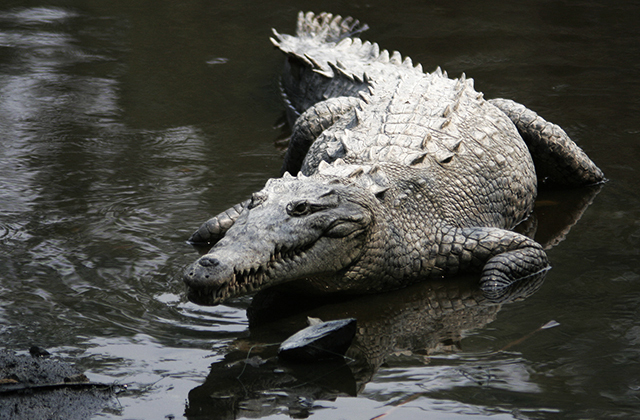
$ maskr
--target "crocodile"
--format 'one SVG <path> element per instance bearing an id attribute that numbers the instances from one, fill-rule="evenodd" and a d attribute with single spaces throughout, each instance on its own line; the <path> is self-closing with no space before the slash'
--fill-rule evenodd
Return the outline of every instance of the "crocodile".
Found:
<path id="1" fill-rule="evenodd" d="M 210 306 L 253 291 L 278 285 L 305 293 L 376 293 L 401 288 L 422 280 L 479 272 L 479 288 L 488 296 L 498 298 L 516 284 L 551 268 L 543 247 L 531 238 L 512 230 L 532 212 L 539 184 L 573 188 L 605 182 L 603 173 L 562 129 L 519 103 L 505 99 L 487 99 L 474 89 L 473 79 L 465 77 L 451 78 L 439 68 L 428 74 L 421 65 L 357 36 L 368 27 L 354 18 L 308 12 L 298 15 L 296 36 L 274 33 L 271 41 L 286 57 L 281 82 L 287 115 L 293 126 L 280 177 L 267 180 L 265 187 L 246 200 L 206 221 L 188 240 L 193 244 L 213 247 L 184 270 L 183 278 L 191 301 Z"/>

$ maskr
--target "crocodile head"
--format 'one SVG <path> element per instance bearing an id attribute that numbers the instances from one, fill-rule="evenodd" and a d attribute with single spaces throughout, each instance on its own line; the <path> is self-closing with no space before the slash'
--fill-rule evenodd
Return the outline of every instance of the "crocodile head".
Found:
<path id="1" fill-rule="evenodd" d="M 208 252 L 187 268 L 184 274 L 184 280 L 188 287 L 188 299 L 201 305 L 216 305 L 232 297 L 278 284 L 295 280 L 334 275 L 355 263 L 363 252 L 373 220 L 373 212 L 361 189 L 346 186 L 338 181 L 331 182 L 326 179 L 306 177 L 295 178 L 288 176 L 283 178 L 269 180 L 264 189 L 253 194 L 251 202 L 221 240 Z"/>

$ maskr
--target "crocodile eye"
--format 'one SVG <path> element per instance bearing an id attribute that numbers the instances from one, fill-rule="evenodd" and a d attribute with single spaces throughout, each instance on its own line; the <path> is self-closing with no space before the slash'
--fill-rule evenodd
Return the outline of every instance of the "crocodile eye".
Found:
<path id="1" fill-rule="evenodd" d="M 312 213 L 312 208 L 311 204 L 307 201 L 297 201 L 291 202 L 287 205 L 286 210 L 289 215 L 294 217 L 298 217 L 306 215 Z"/>

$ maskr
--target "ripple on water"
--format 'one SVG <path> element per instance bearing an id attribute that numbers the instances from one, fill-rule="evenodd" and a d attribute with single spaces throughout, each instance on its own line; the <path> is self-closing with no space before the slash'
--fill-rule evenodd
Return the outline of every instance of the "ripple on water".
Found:
<path id="1" fill-rule="evenodd" d="M 100 204 L 99 215 L 102 216 L 102 224 L 109 226 L 115 226 L 118 231 L 123 232 L 139 232 L 143 229 L 148 229 L 151 224 L 159 223 L 158 216 L 149 208 L 152 203 L 152 198 L 140 194 L 135 188 L 127 186 L 122 186 L 119 191 L 111 191 L 109 195 L 114 198 L 107 203 Z"/>
<path id="2" fill-rule="evenodd" d="M 18 230 L 15 225 L 10 223 L 6 223 L 5 221 L 0 220 L 0 241 L 7 240 L 13 238 L 15 234 L 16 234 Z"/>
<path id="3" fill-rule="evenodd" d="M 421 366 L 393 366 L 393 359 L 390 360 L 392 366 L 381 369 L 377 375 L 377 380 L 369 383 L 365 394 L 375 399 L 386 400 L 398 398 L 402 399 L 409 395 L 422 395 L 429 397 L 441 398 L 449 394 L 478 394 L 488 392 L 492 389 L 496 392 L 525 395 L 538 394 L 543 391 L 531 376 L 532 369 L 529 362 L 516 353 L 509 353 L 505 352 L 493 355 L 467 354 L 444 355 L 431 357 L 428 364 Z"/>
<path id="4" fill-rule="evenodd" d="M 53 7 L 34 7 L 32 8 L 23 8 L 17 9 L 7 12 L 3 12 L 0 16 L 0 20 L 7 20 L 22 24 L 23 25 L 46 24 L 50 24 L 62 22 L 70 18 L 78 16 L 78 14 L 72 11 L 61 8 Z"/>
<path id="5" fill-rule="evenodd" d="M 172 307 L 173 311 L 176 316 L 170 317 L 157 315 L 156 319 L 160 322 L 170 324 L 174 327 L 194 333 L 198 336 L 202 336 L 203 332 L 211 335 L 204 335 L 210 339 L 222 335 L 232 337 L 244 331 L 248 328 L 248 323 L 244 309 L 224 305 L 210 306 L 202 306 L 189 302 L 182 301 L 182 297 L 176 294 L 168 293 L 163 293 L 154 297 L 156 300 L 164 303 Z"/>
<path id="6" fill-rule="evenodd" d="M 208 372 L 208 367 L 213 361 L 210 349 L 204 349 L 168 346 L 145 334 L 139 333 L 131 337 L 103 337 L 91 338 L 85 343 L 88 347 L 82 357 L 84 366 L 88 368 L 86 373 L 91 380 L 108 383 L 126 384 L 129 390 L 119 395 L 118 399 L 128 418 L 165 418 L 167 407 L 176 407 L 180 409 L 184 407 L 184 400 L 189 391 L 200 384 Z"/>
<path id="7" fill-rule="evenodd" d="M 5 241 L 24 241 L 32 237 L 24 230 L 24 226 L 28 223 L 28 213 L 34 194 L 24 187 L 25 181 L 24 177 L 19 176 L 15 176 L 8 181 L 3 182 L 1 179 L 4 174 L 0 168 L 0 244 Z M 22 184 L 20 187 L 7 184 Z M 3 162 L 0 159 L 0 166 Z"/>

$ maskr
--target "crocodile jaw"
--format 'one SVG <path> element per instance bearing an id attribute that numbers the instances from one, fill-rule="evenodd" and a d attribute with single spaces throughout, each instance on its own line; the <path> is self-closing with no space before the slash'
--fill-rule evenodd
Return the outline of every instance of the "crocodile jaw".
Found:
<path id="1" fill-rule="evenodd" d="M 188 288 L 188 297 L 192 302 L 203 305 L 216 305 L 230 298 L 284 282 L 335 274 L 351 265 L 362 255 L 373 219 L 371 210 L 348 194 L 346 189 L 313 181 L 287 181 L 281 180 L 267 185 L 264 190 L 254 195 L 254 203 L 247 208 L 225 235 L 210 251 L 188 267 L 185 271 L 183 279 Z M 280 187 L 286 182 L 286 188 Z"/>

